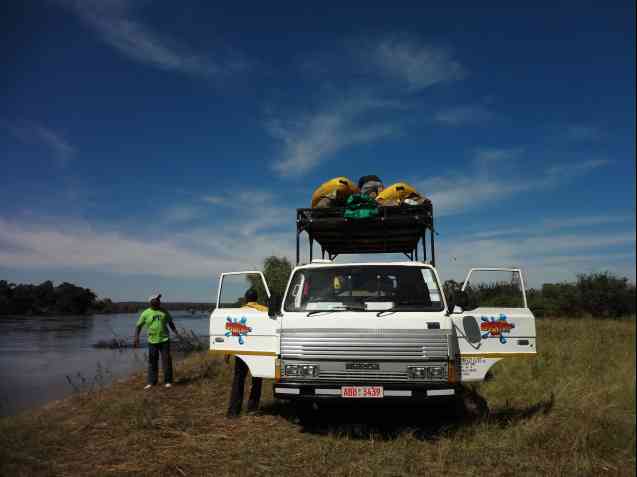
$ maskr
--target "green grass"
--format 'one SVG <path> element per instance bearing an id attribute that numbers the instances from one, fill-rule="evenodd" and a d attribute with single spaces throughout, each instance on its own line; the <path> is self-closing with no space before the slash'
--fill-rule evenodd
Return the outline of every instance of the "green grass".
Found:
<path id="1" fill-rule="evenodd" d="M 326 475 L 461 475 L 465 476 L 572 475 L 635 475 L 635 320 L 585 320 L 538 319 L 538 358 L 501 360 L 493 369 L 494 378 L 478 387 L 492 411 L 487 419 L 471 421 L 455 417 L 449 409 L 428 407 L 394 408 L 381 407 L 329 408 L 319 412 L 314 423 L 300 422 L 293 407 L 272 399 L 271 386 L 265 386 L 261 412 L 232 421 L 224 418 L 232 369 L 221 360 L 197 353 L 177 365 L 178 384 L 172 390 L 156 389 L 144 393 L 142 375 L 91 393 L 78 395 L 31 412 L 0 420 L 0 475 L 266 475 L 293 476 Z"/>

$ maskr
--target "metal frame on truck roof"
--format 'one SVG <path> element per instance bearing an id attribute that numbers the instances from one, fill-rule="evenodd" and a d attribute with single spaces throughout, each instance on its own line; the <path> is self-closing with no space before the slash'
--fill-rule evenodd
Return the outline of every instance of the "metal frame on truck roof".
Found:
<path id="1" fill-rule="evenodd" d="M 433 209 L 430 202 L 422 205 L 410 206 L 406 205 L 398 206 L 379 207 L 379 213 L 377 217 L 361 219 L 352 219 L 344 217 L 345 207 L 319 208 L 307 208 L 297 209 L 296 234 L 296 264 L 300 263 L 300 236 L 302 232 L 307 232 L 310 246 L 310 262 L 313 257 L 313 242 L 317 242 L 321 248 L 321 254 L 324 259 L 326 255 L 332 260 L 341 254 L 390 253 L 402 253 L 411 260 L 418 260 L 418 244 L 422 241 L 423 261 L 427 262 L 427 230 L 429 230 L 430 263 L 435 266 L 435 251 Z"/>

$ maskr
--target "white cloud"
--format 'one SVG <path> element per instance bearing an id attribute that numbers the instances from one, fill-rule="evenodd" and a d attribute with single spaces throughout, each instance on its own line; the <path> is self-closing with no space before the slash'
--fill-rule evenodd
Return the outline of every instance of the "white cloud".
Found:
<path id="1" fill-rule="evenodd" d="M 461 64 L 453 58 L 449 50 L 419 42 L 412 38 L 395 36 L 391 38 L 384 38 L 371 49 L 371 61 L 384 75 L 398 80 L 405 84 L 409 91 L 419 91 L 438 83 L 461 79 L 465 76 L 465 71 Z"/>
<path id="2" fill-rule="evenodd" d="M 290 119 L 272 118 L 265 125 L 270 135 L 282 143 L 282 153 L 273 165 L 273 169 L 282 176 L 297 176 L 305 173 L 351 146 L 373 143 L 382 139 L 402 134 L 402 127 L 393 117 L 395 111 L 408 109 L 405 92 L 417 92 L 439 83 L 460 79 L 464 74 L 463 68 L 452 56 L 448 50 L 430 45 L 406 36 L 397 36 L 366 39 L 349 49 L 345 56 L 326 55 L 319 61 L 305 60 L 303 64 L 306 71 L 311 69 L 313 82 L 318 76 L 336 71 L 356 78 L 353 84 L 341 91 L 345 98 L 338 101 L 331 99 L 322 101 L 320 107 L 309 113 L 292 115 Z M 333 91 L 329 82 L 318 86 Z"/>
<path id="3" fill-rule="evenodd" d="M 62 4 L 71 8 L 85 24 L 95 31 L 103 41 L 130 59 L 166 70 L 171 70 L 201 76 L 217 76 L 244 70 L 247 66 L 247 62 L 243 59 L 236 56 L 227 61 L 215 60 L 195 52 L 171 39 L 154 31 L 151 27 L 133 17 L 132 6 L 133 2 L 124 0 L 57 0 Z"/>
<path id="4" fill-rule="evenodd" d="M 251 234 L 240 230 L 235 226 L 196 231 L 191 233 L 163 233 L 159 238 L 137 236 L 108 230 L 85 223 L 65 222 L 56 224 L 5 220 L 0 218 L 0 266 L 19 269 L 70 269 L 90 271 L 109 272 L 121 275 L 141 274 L 174 278 L 205 278 L 213 280 L 222 272 L 260 267 L 263 258 L 271 254 L 292 255 L 293 237 L 291 233 L 283 237 L 276 234 Z"/>
<path id="5" fill-rule="evenodd" d="M 475 152 L 475 156 L 474 160 L 476 164 L 483 167 L 488 166 L 493 166 L 495 162 L 504 161 L 514 161 L 519 159 L 523 156 L 525 152 L 523 148 L 478 148 Z"/>
<path id="6" fill-rule="evenodd" d="M 603 215 L 601 216 L 563 217 L 544 220 L 539 223 L 523 227 L 514 227 L 498 229 L 493 229 L 472 234 L 472 238 L 479 239 L 489 239 L 501 237 L 508 237 L 524 235 L 533 235 L 537 233 L 538 228 L 544 231 L 552 233 L 559 230 L 567 229 L 582 228 L 613 224 L 634 224 L 634 217 L 623 215 Z"/>
<path id="7" fill-rule="evenodd" d="M 215 260 L 183 249 L 168 239 L 146 240 L 114 232 L 98 230 L 87 224 L 79 224 L 67 223 L 58 225 L 14 222 L 0 219 L 0 240 L 11 247 L 0 250 L 0 262 L 2 266 L 24 269 L 33 268 L 58 268 L 85 269 L 129 274 L 133 273 L 175 277 L 207 276 L 219 263 Z"/>
<path id="8" fill-rule="evenodd" d="M 209 204 L 215 205 L 219 205 L 225 203 L 227 200 L 227 198 L 222 196 L 212 195 L 206 195 L 201 198 L 201 200 Z"/>
<path id="9" fill-rule="evenodd" d="M 265 257 L 272 255 L 291 257 L 294 253 L 294 209 L 281 206 L 277 197 L 267 191 L 257 190 L 233 191 L 232 200 L 225 205 L 230 211 L 230 218 L 217 218 L 214 225 L 171 229 L 159 224 L 160 234 L 143 227 L 138 234 L 122 232 L 113 224 L 97 224 L 62 218 L 41 220 L 31 216 L 21 219 L 0 218 L 0 267 L 28 270 L 42 269 L 108 272 L 120 275 L 149 275 L 168 278 L 206 278 L 214 282 L 221 272 L 260 268 Z M 189 218 L 189 206 L 175 207 L 175 223 Z M 164 211 L 159 219 L 166 219 Z"/>
<path id="10" fill-rule="evenodd" d="M 369 115 L 378 110 L 382 111 L 404 107 L 399 102 L 377 100 L 367 97 L 355 97 L 315 113 L 306 115 L 293 122 L 284 122 L 278 119 L 271 119 L 266 126 L 269 133 L 284 144 L 281 158 L 274 163 L 274 170 L 283 176 L 297 176 L 303 174 L 336 155 L 339 151 L 354 145 L 371 143 L 383 138 L 398 135 L 401 131 L 398 126 L 389 122 L 374 122 L 369 119 Z"/>
<path id="11" fill-rule="evenodd" d="M 607 270 L 635 281 L 635 255 L 634 250 L 635 238 L 634 231 L 615 233 L 602 231 L 593 235 L 562 234 L 550 229 L 546 229 L 539 223 L 528 228 L 533 230 L 535 234 L 528 233 L 524 236 L 504 237 L 495 238 L 451 237 L 437 242 L 438 267 L 445 278 L 463 279 L 470 267 L 522 267 L 527 275 L 530 285 L 536 287 L 548 282 L 573 281 L 578 273 L 587 273 Z M 625 250 L 632 246 L 632 251 Z"/>
<path id="12" fill-rule="evenodd" d="M 572 141 L 591 142 L 595 142 L 600 140 L 604 135 L 601 129 L 595 126 L 587 125 L 571 125 L 566 127 L 566 137 Z"/>
<path id="13" fill-rule="evenodd" d="M 459 126 L 469 124 L 482 124 L 487 123 L 493 120 L 495 116 L 494 113 L 482 105 L 461 105 L 442 109 L 435 113 L 434 120 L 439 123 L 451 126 Z"/>
<path id="14" fill-rule="evenodd" d="M 189 206 L 185 206 L 171 206 L 165 209 L 161 213 L 161 219 L 168 223 L 176 223 L 189 222 L 198 217 L 201 211 L 197 207 Z"/>
<path id="15" fill-rule="evenodd" d="M 609 160 L 587 160 L 574 164 L 558 163 L 538 173 L 521 175 L 514 166 L 524 155 L 523 149 L 478 149 L 468 172 L 456 173 L 433 177 L 415 182 L 417 189 L 430 198 L 434 205 L 437 217 L 465 212 L 496 201 L 508 198 L 518 193 L 550 188 L 609 164 Z M 500 163 L 496 168 L 493 164 L 494 160 Z"/>
<path id="16" fill-rule="evenodd" d="M 546 229 L 553 230 L 557 229 L 581 227 L 612 224 L 615 223 L 634 224 L 635 220 L 633 216 L 621 215 L 602 215 L 600 216 L 593 216 L 573 217 L 554 219 L 550 219 L 543 221 L 543 224 Z"/>
<path id="17" fill-rule="evenodd" d="M 61 165 L 65 165 L 69 161 L 76 155 L 77 149 L 72 145 L 59 133 L 41 124 L 31 121 L 16 121 L 12 122 L 3 120 L 0 123 L 9 133 L 21 142 L 27 144 L 43 146 L 51 153 L 53 158 Z"/>

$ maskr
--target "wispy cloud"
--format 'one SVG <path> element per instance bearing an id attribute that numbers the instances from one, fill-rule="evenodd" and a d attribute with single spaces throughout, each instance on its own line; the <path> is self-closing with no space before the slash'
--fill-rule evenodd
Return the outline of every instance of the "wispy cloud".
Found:
<path id="1" fill-rule="evenodd" d="M 16 247 L 12 249 L 2 248 L 0 252 L 0 264 L 5 267 L 25 269 L 34 268 L 65 268 L 116 272 L 124 274 L 146 274 L 177 277 L 190 276 L 205 276 L 216 267 L 218 261 L 182 248 L 168 240 L 160 239 L 151 241 L 110 231 L 98 230 L 87 224 L 64 223 L 59 225 L 17 222 L 0 219 L 0 241 Z"/>
<path id="2" fill-rule="evenodd" d="M 547 282 L 573 281 L 578 273 L 585 273 L 608 270 L 619 275 L 635 280 L 635 255 L 634 251 L 635 235 L 627 232 L 617 233 L 604 232 L 591 236 L 568 234 L 557 234 L 546 231 L 539 224 L 535 224 L 536 235 L 521 237 L 482 238 L 452 237 L 438 242 L 438 269 L 447 278 L 463 279 L 470 267 L 523 267 L 531 286 L 535 287 Z"/>
<path id="3" fill-rule="evenodd" d="M 438 83 L 461 79 L 465 76 L 466 72 L 462 65 L 454 59 L 450 50 L 425 43 L 403 35 L 394 35 L 396 36 L 383 38 L 365 53 L 372 65 L 376 67 L 385 76 L 401 81 L 409 91 L 419 91 Z"/>
<path id="4" fill-rule="evenodd" d="M 382 120 L 374 121 L 369 119 L 374 111 L 402 108 L 401 104 L 395 101 L 384 101 L 361 96 L 349 99 L 313 113 L 304 115 L 293 121 L 284 121 L 276 118 L 269 120 L 265 127 L 273 137 L 283 143 L 281 156 L 273 165 L 274 170 L 282 176 L 291 176 L 304 174 L 324 161 L 334 157 L 339 151 L 354 145 L 370 143 L 381 139 L 399 134 L 401 130 L 397 124 Z"/>
<path id="5" fill-rule="evenodd" d="M 60 165 L 64 165 L 76 155 L 76 147 L 70 144 L 63 135 L 41 124 L 31 121 L 9 121 L 1 120 L 0 125 L 10 133 L 17 140 L 25 144 L 41 146 L 46 148 L 52 156 Z"/>
<path id="6" fill-rule="evenodd" d="M 478 239 L 489 239 L 501 237 L 527 236 L 536 234 L 539 229 L 551 233 L 562 230 L 569 229 L 587 228 L 615 224 L 634 225 L 634 218 L 627 215 L 605 215 L 591 216 L 563 217 L 548 219 L 542 221 L 538 223 L 522 227 L 513 227 L 489 230 L 475 233 L 472 237 Z"/>
<path id="7" fill-rule="evenodd" d="M 602 130 L 599 127 L 590 125 L 574 125 L 576 124 L 567 126 L 565 131 L 567 139 L 574 141 L 587 142 L 596 142 L 603 138 L 604 134 Z"/>
<path id="8" fill-rule="evenodd" d="M 201 198 L 202 201 L 208 203 L 208 204 L 217 205 L 227 202 L 227 198 L 222 196 L 216 195 L 206 195 Z"/>
<path id="9" fill-rule="evenodd" d="M 465 105 L 455 106 L 439 110 L 434 116 L 434 120 L 439 123 L 450 126 L 460 126 L 470 124 L 482 124 L 490 122 L 495 118 L 495 114 L 484 105 L 476 104 L 474 105 Z"/>
<path id="10" fill-rule="evenodd" d="M 493 166 L 495 162 L 504 161 L 514 161 L 522 158 L 525 152 L 523 148 L 517 147 L 519 148 L 476 148 L 474 160 L 477 165 L 482 166 Z"/>
<path id="11" fill-rule="evenodd" d="M 525 155 L 523 149 L 478 149 L 468 172 L 456 173 L 428 178 L 417 182 L 417 187 L 430 198 L 435 205 L 437 216 L 458 214 L 498 200 L 502 200 L 519 193 L 552 187 L 609 164 L 608 160 L 603 159 L 587 160 L 575 164 L 569 163 L 555 164 L 531 176 L 523 176 L 513 172 L 515 163 Z M 492 161 L 500 161 L 499 167 L 493 167 Z M 509 167 L 504 167 L 501 161 L 510 162 Z"/>
<path id="12" fill-rule="evenodd" d="M 183 223 L 190 222 L 199 217 L 201 212 L 198 207 L 187 205 L 176 205 L 168 207 L 161 212 L 161 218 L 164 222 L 171 223 Z"/>
<path id="13" fill-rule="evenodd" d="M 14 219 L 0 218 L 0 267 L 23 269 L 58 269 L 106 272 L 122 275 L 147 275 L 171 278 L 203 278 L 214 281 L 221 272 L 227 271 L 259 268 L 264 257 L 271 255 L 288 256 L 292 254 L 294 237 L 290 232 L 282 234 L 270 229 L 274 222 L 280 223 L 281 211 L 267 207 L 259 208 L 260 216 L 240 213 L 243 219 L 221 223 L 214 227 L 192 228 L 186 231 L 174 231 L 156 236 L 122 232 L 107 224 L 92 224 L 58 217 L 55 222 L 28 217 L 24 219 Z M 285 216 L 293 224 L 293 216 L 291 212 Z"/>
<path id="14" fill-rule="evenodd" d="M 96 32 L 100 39 L 130 59 L 166 70 L 171 70 L 199 76 L 219 76 L 245 70 L 249 64 L 246 60 L 235 53 L 228 59 L 214 59 L 196 52 L 172 39 L 153 30 L 150 26 L 135 18 L 133 12 L 133 2 L 125 0 L 57 0 L 62 4 L 72 9 L 84 23 Z"/>

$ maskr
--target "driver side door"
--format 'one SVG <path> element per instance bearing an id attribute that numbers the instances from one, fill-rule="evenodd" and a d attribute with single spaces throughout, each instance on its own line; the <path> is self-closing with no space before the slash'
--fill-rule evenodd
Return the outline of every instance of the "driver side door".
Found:
<path id="1" fill-rule="evenodd" d="M 268 306 L 270 299 L 270 292 L 263 274 L 258 271 L 246 271 L 242 272 L 223 273 L 220 279 L 216 307 L 210 318 L 210 351 L 226 355 L 234 355 L 241 358 L 248 366 L 253 377 L 275 378 L 275 364 L 279 351 L 279 320 L 268 316 Z M 256 293 L 256 301 L 250 296 Z"/>

